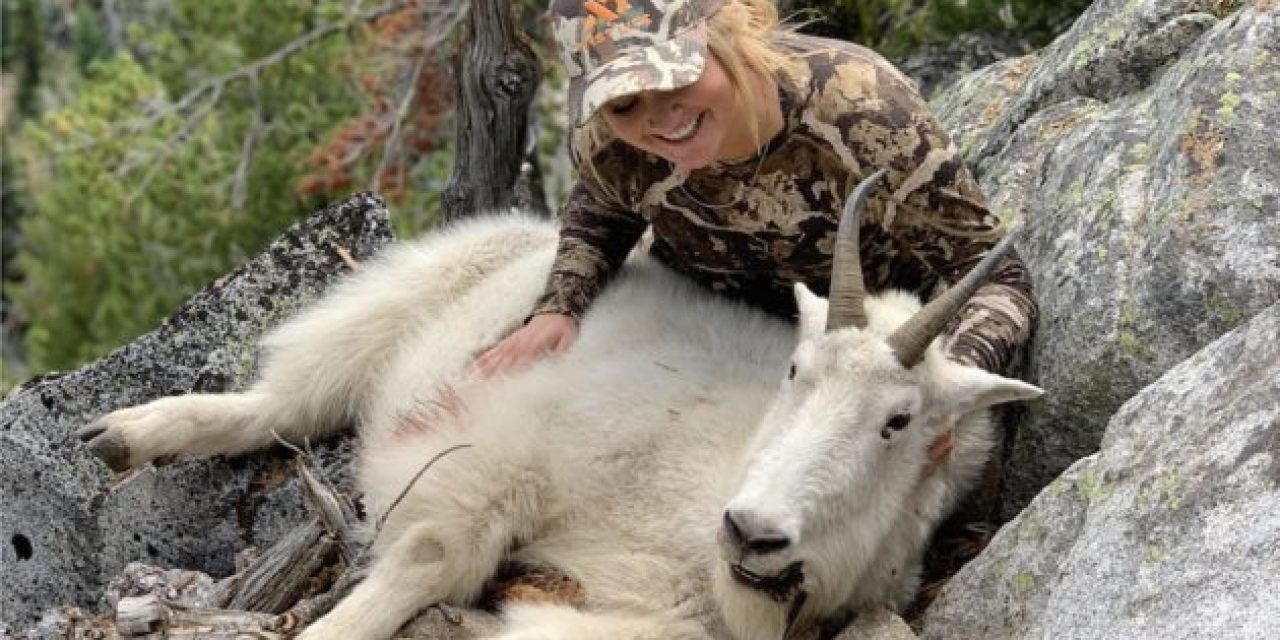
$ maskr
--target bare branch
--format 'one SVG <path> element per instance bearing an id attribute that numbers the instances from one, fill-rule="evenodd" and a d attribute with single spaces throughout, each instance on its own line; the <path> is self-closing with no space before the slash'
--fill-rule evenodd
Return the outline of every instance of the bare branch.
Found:
<path id="1" fill-rule="evenodd" d="M 123 206 L 127 209 L 132 207 L 133 203 L 144 193 L 163 165 L 166 158 L 177 148 L 186 142 L 195 126 L 212 110 L 221 96 L 222 88 L 218 89 L 201 109 L 188 118 L 178 130 L 164 142 L 158 152 L 151 157 L 151 166 L 143 179 L 126 199 Z M 139 162 L 131 165 L 122 165 L 116 172 L 117 177 L 122 177 L 133 170 Z"/>
<path id="2" fill-rule="evenodd" d="M 241 159 L 233 178 L 233 184 L 231 196 L 231 204 L 234 209 L 242 209 L 247 198 L 248 176 L 254 148 L 270 127 L 264 119 L 259 76 L 255 74 L 249 78 L 251 96 L 253 101 L 252 114 L 252 121 L 246 133 L 242 147 Z"/>
<path id="3" fill-rule="evenodd" d="M 260 59 L 199 85 L 169 105 L 158 109 L 146 116 L 113 127 L 105 136 L 56 150 L 56 154 L 72 153 L 92 148 L 104 142 L 138 134 L 151 128 L 166 118 L 187 112 L 198 104 L 208 95 L 218 97 L 229 84 L 239 80 L 249 80 L 260 75 L 267 68 L 280 63 L 299 53 L 315 42 L 344 31 L 357 24 L 374 20 L 406 7 L 407 2 L 397 1 L 371 9 L 352 14 L 344 20 L 321 26 L 286 44 Z"/>
<path id="4" fill-rule="evenodd" d="M 345 247 L 336 243 L 333 243 L 333 248 L 335 252 L 348 268 L 354 271 L 359 270 L 360 264 L 353 256 L 349 250 Z"/>
<path id="5" fill-rule="evenodd" d="M 304 494 L 313 511 L 318 515 L 322 526 L 335 540 L 342 559 L 349 566 L 354 565 L 359 556 L 356 537 L 353 531 L 358 522 L 354 507 L 319 473 L 312 469 L 313 464 L 309 456 L 297 456 L 295 460 L 295 467 L 303 483 Z"/>
<path id="6" fill-rule="evenodd" d="M 417 93 L 417 88 L 428 57 L 435 48 L 452 34 L 456 27 L 467 15 L 470 3 L 464 1 L 457 3 L 455 12 L 443 27 L 433 32 L 430 37 L 421 45 L 421 51 L 414 64 L 391 124 L 392 130 L 385 143 L 383 156 L 371 182 L 370 189 L 378 190 L 383 175 L 389 165 L 392 154 L 399 148 L 402 125 L 409 113 L 413 100 Z"/>
<path id="7" fill-rule="evenodd" d="M 381 182 L 382 177 L 390 162 L 391 157 L 395 149 L 399 148 L 399 139 L 403 121 L 408 114 L 410 107 L 417 92 L 417 87 L 427 59 L 430 54 L 428 49 L 424 49 L 415 60 L 413 70 L 410 74 L 399 105 L 393 117 L 391 132 L 385 143 L 383 155 L 378 167 L 372 178 L 371 188 L 377 190 Z"/>

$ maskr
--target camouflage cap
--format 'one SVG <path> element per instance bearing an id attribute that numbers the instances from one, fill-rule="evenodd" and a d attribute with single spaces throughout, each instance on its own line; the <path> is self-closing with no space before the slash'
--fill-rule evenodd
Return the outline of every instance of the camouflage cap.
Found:
<path id="1" fill-rule="evenodd" d="M 706 20 L 722 6 L 722 0 L 552 0 L 549 9 L 553 35 L 570 77 L 568 103 L 572 126 L 579 126 L 586 123 L 600 106 L 618 97 L 648 90 L 672 90 L 692 84 L 701 76 L 706 60 Z"/>

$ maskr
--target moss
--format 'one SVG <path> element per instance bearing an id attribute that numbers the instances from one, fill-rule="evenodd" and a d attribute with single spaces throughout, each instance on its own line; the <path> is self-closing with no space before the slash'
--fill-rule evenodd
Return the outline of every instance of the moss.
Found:
<path id="1" fill-rule="evenodd" d="M 1130 300 L 1126 299 L 1120 303 L 1116 342 L 1119 351 L 1124 355 L 1138 360 L 1149 361 L 1152 357 L 1152 351 L 1133 329 L 1139 324 L 1138 314 Z"/>
<path id="2" fill-rule="evenodd" d="M 1070 482 L 1059 476 L 1046 489 L 1049 495 L 1056 498 L 1063 495 L 1072 488 Z"/>
<path id="3" fill-rule="evenodd" d="M 1090 468 L 1085 471 L 1076 485 L 1076 489 L 1079 494 L 1090 502 L 1106 501 L 1115 489 L 1098 477 L 1094 470 Z"/>
<path id="4" fill-rule="evenodd" d="M 1036 588 L 1036 579 L 1030 572 L 1020 572 L 1013 577 L 1013 589 L 1019 594 L 1026 594 Z"/>
<path id="5" fill-rule="evenodd" d="M 1183 125 L 1182 130 L 1185 135 L 1195 135 L 1199 130 L 1201 125 L 1202 111 L 1202 107 L 1196 106 L 1190 110 Z"/>
<path id="6" fill-rule="evenodd" d="M 1068 193 L 1068 204 L 1074 208 L 1082 204 L 1084 200 L 1084 182 L 1082 178 L 1073 183 Z"/>
<path id="7" fill-rule="evenodd" d="M 1153 154 L 1153 148 L 1151 144 L 1146 142 L 1138 142 L 1129 148 L 1129 153 L 1128 157 L 1131 165 L 1140 165 L 1145 166 L 1150 160 Z"/>
<path id="8" fill-rule="evenodd" d="M 1141 359 L 1147 359 L 1150 355 L 1150 351 L 1136 335 L 1130 332 L 1122 330 L 1117 336 L 1117 344 L 1121 351 L 1130 356 Z"/>
<path id="9" fill-rule="evenodd" d="M 1038 516 L 1033 513 L 1028 513 L 1028 517 L 1020 524 L 1018 534 L 1020 541 L 1039 545 L 1043 543 L 1048 533 L 1048 529 Z"/>
<path id="10" fill-rule="evenodd" d="M 1140 510 L 1158 509 L 1162 510 L 1172 510 L 1181 506 L 1183 499 L 1183 481 L 1174 471 L 1167 471 L 1144 485 L 1139 491 L 1135 499 L 1135 506 Z"/>
<path id="11" fill-rule="evenodd" d="M 1246 0 L 1214 0 L 1210 8 L 1210 12 L 1217 18 L 1222 19 L 1241 8 L 1246 2 Z"/>
<path id="12" fill-rule="evenodd" d="M 1152 544 L 1147 546 L 1146 555 L 1147 562 L 1156 563 L 1162 561 L 1166 554 L 1162 548 L 1154 544 Z"/>
<path id="13" fill-rule="evenodd" d="M 1207 313 L 1211 316 L 1219 318 L 1229 326 L 1234 327 L 1240 324 L 1246 314 L 1245 310 L 1236 305 L 1233 301 L 1213 293 L 1209 293 L 1205 299 L 1205 308 Z"/>
<path id="14" fill-rule="evenodd" d="M 1264 69 L 1269 70 L 1271 63 L 1271 57 L 1268 51 L 1264 49 L 1256 49 L 1252 55 L 1251 62 L 1252 66 L 1258 69 Z"/>
<path id="15" fill-rule="evenodd" d="M 1226 124 L 1232 124 L 1236 119 L 1236 110 L 1242 101 L 1241 96 L 1235 92 L 1229 91 L 1220 96 L 1219 101 L 1219 107 L 1216 112 L 1219 120 Z"/>

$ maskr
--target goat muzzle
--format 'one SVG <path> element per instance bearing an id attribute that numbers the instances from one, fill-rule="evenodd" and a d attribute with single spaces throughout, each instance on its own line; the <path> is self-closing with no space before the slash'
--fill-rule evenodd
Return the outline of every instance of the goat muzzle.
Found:
<path id="1" fill-rule="evenodd" d="M 767 596 L 776 602 L 784 602 L 797 592 L 804 581 L 803 561 L 795 561 L 788 565 L 782 572 L 772 576 L 762 576 L 747 569 L 737 562 L 729 565 L 730 573 L 735 582 L 743 586 L 763 594 Z"/>

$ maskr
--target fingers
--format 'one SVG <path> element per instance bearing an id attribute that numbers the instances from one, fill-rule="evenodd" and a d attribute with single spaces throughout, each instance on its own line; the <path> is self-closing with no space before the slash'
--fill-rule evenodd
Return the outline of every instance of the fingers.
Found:
<path id="1" fill-rule="evenodd" d="M 510 336 L 496 345 L 473 362 L 472 370 L 482 378 L 488 379 L 501 374 L 508 374 L 517 372 L 526 368 L 547 351 L 546 349 L 539 349 L 530 345 L 525 341 L 513 340 Z"/>
<path id="2" fill-rule="evenodd" d="M 576 332 L 564 332 L 558 336 L 551 348 L 550 351 L 555 354 L 561 354 L 568 350 L 571 345 L 576 341 Z"/>
<path id="3" fill-rule="evenodd" d="M 521 359 L 511 346 L 504 341 L 493 347 L 474 362 L 472 366 L 473 371 L 482 378 L 491 378 L 501 373 L 511 371 L 520 364 Z"/>
<path id="4" fill-rule="evenodd" d="M 471 371 L 483 378 L 490 378 L 496 375 L 514 373 L 530 366 L 539 359 L 549 354 L 560 354 L 567 350 L 577 338 L 577 322 L 567 316 L 551 314 L 544 316 L 537 316 L 525 325 L 499 342 L 473 361 Z"/>

